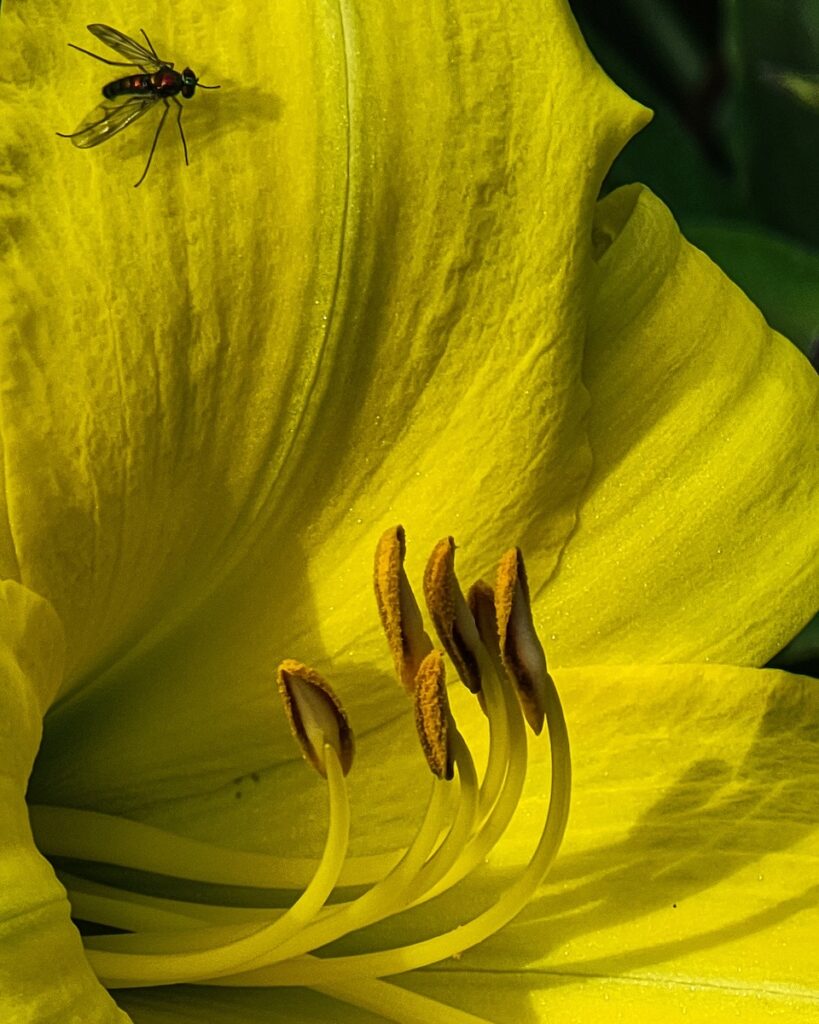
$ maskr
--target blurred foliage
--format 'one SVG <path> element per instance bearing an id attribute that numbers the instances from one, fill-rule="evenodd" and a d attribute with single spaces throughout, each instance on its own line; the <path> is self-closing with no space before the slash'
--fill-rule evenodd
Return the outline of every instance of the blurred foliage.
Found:
<path id="1" fill-rule="evenodd" d="M 691 239 L 701 246 L 758 303 L 771 323 L 809 353 L 819 331 L 819 176 L 814 169 L 819 141 L 819 43 L 819 0 L 607 0 L 573 0 L 573 9 L 590 46 L 605 69 L 625 90 L 655 111 L 654 121 L 629 145 L 610 171 L 606 189 L 637 180 L 645 182 L 668 204 Z"/>
<path id="2" fill-rule="evenodd" d="M 748 206 L 757 220 L 819 246 L 819 179 L 815 171 L 819 133 L 819 111 L 804 100 L 795 87 L 800 76 L 808 79 L 819 71 L 819 4 L 814 0 L 734 0 L 727 8 L 726 28 L 735 102 L 732 130 L 738 170 L 745 187 Z"/>
<path id="3" fill-rule="evenodd" d="M 606 191 L 628 182 L 643 181 L 669 205 L 687 236 L 721 266 L 759 306 L 768 320 L 819 366 L 819 175 L 815 169 L 819 146 L 819 0 L 597 0 L 569 0 L 584 36 L 601 65 L 625 91 L 655 111 L 655 118 L 618 158 L 605 183 Z M 819 616 L 780 653 L 772 664 L 819 677 Z"/>

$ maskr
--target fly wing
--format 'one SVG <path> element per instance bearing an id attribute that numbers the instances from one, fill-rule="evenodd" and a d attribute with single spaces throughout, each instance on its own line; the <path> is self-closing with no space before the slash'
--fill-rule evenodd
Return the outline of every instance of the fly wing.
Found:
<path id="1" fill-rule="evenodd" d="M 144 66 L 149 65 L 158 67 L 167 62 L 160 62 L 155 55 L 134 40 L 115 29 L 103 24 L 95 23 L 87 26 L 88 30 L 110 48 L 125 58 L 128 62 L 138 66 Z M 166 65 L 172 67 L 170 63 Z"/>
<path id="2" fill-rule="evenodd" d="M 126 128 L 153 106 L 159 97 L 152 95 L 150 96 L 128 96 L 120 102 L 108 101 L 100 104 L 89 113 L 74 133 L 67 136 L 76 148 L 91 148 L 105 142 Z"/>

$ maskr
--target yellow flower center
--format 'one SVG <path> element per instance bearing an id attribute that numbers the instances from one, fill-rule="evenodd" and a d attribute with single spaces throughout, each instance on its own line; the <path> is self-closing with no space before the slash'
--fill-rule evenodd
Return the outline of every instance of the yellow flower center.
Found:
<path id="1" fill-rule="evenodd" d="M 326 779 L 329 811 L 325 849 L 319 861 L 241 852 L 180 837 L 141 823 L 88 811 L 33 805 L 29 813 L 39 849 L 49 857 L 110 865 L 193 882 L 293 892 L 282 906 L 222 906 L 189 898 L 189 885 L 182 900 L 141 893 L 60 871 L 76 919 L 120 932 L 83 936 L 87 959 L 102 982 L 110 989 L 189 983 L 228 986 L 307 986 L 400 1022 L 474 1024 L 480 1019 L 378 980 L 457 956 L 503 927 L 529 902 L 555 859 L 564 832 L 569 809 L 570 755 L 562 709 L 532 622 L 522 554 L 515 548 L 501 559 L 495 589 L 479 581 L 464 598 L 454 572 L 454 541 L 441 540 L 429 560 L 423 584 L 426 602 L 443 650 L 434 649 L 404 570 L 404 532 L 399 526 L 383 534 L 375 556 L 375 585 L 378 607 L 400 680 L 412 697 L 420 744 L 434 777 L 426 811 L 409 846 L 385 855 L 355 858 L 347 854 L 350 815 L 345 777 L 352 765 L 354 742 L 347 716 L 331 688 L 315 670 L 289 659 L 278 668 L 279 690 L 291 728 L 307 761 Z M 338 956 L 325 946 L 434 899 L 477 871 L 514 821 L 527 773 L 527 739 L 524 718 L 537 736 L 546 722 L 551 754 L 549 807 L 531 859 L 488 907 L 447 929 L 406 945 Z M 445 681 L 445 651 L 465 684 L 477 695 L 488 721 L 489 751 L 480 781 L 468 745 L 453 722 Z"/>

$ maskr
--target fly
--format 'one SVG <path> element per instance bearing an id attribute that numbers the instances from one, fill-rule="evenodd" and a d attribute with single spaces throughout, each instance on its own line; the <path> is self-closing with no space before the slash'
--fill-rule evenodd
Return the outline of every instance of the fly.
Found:
<path id="1" fill-rule="evenodd" d="M 71 47 L 111 66 L 138 68 L 141 73 L 128 75 L 107 83 L 102 90 L 105 101 L 96 107 L 83 121 L 73 134 L 56 133 L 61 137 L 69 138 L 74 146 L 85 149 L 102 144 L 126 128 L 161 101 L 165 107 L 156 130 L 145 168 L 135 187 L 143 182 L 147 174 L 172 101 L 178 107 L 177 120 L 186 166 L 189 162 L 186 142 L 181 122 L 183 107 L 178 97 L 190 99 L 198 86 L 205 89 L 219 89 L 218 85 L 202 85 L 192 70 L 187 67 L 181 72 L 174 70 L 174 64 L 159 57 L 144 30 L 141 30 L 148 48 L 113 28 L 102 24 L 87 25 L 88 30 L 107 46 L 127 60 L 123 61 L 109 60 L 69 42 Z"/>

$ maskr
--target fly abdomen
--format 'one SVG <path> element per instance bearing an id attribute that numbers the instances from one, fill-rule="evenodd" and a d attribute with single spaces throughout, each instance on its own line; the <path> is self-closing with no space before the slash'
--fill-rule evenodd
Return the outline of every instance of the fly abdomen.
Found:
<path id="1" fill-rule="evenodd" d="M 147 94 L 154 91 L 152 76 L 147 74 L 138 74 L 124 77 L 108 83 L 103 87 L 102 91 L 105 98 L 112 99 L 125 94 Z"/>

